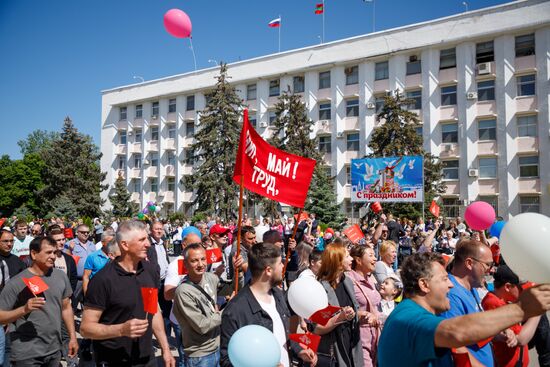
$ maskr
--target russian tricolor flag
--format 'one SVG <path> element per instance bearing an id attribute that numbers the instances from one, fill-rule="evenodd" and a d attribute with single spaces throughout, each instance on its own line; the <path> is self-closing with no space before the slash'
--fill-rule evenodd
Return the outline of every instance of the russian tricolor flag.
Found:
<path id="1" fill-rule="evenodd" d="M 269 22 L 268 25 L 269 27 L 274 28 L 280 27 L 281 23 L 281 18 L 276 18 Z"/>

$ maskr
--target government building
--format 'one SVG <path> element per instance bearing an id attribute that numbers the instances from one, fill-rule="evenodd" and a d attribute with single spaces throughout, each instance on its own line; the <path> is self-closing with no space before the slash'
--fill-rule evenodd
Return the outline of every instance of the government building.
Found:
<path id="1" fill-rule="evenodd" d="M 415 102 L 408 108 L 417 112 L 422 123 L 417 132 L 423 136 L 425 150 L 441 158 L 447 188 L 441 202 L 453 216 L 462 214 L 464 206 L 475 200 L 488 201 L 503 218 L 532 210 L 550 216 L 550 2 L 537 0 L 519 1 L 411 25 L 228 64 L 228 73 L 239 95 L 249 107 L 251 121 L 259 133 L 266 138 L 270 136 L 275 115 L 274 107 L 281 92 L 288 89 L 301 95 L 315 126 L 312 136 L 317 136 L 325 165 L 333 177 L 338 200 L 347 216 L 351 214 L 350 189 L 350 161 L 369 153 L 368 140 L 379 124 L 376 115 L 383 105 L 383 96 L 398 89 Z M 125 179 L 133 200 L 143 206 L 149 201 L 161 203 L 165 215 L 179 210 L 192 215 L 194 194 L 192 186 L 185 186 L 184 176 L 193 174 L 196 166 L 190 146 L 194 141 L 194 132 L 200 128 L 200 112 L 205 106 L 205 93 L 213 88 L 219 68 L 214 67 L 188 73 L 102 91 L 101 169 L 108 173 L 106 181 L 112 188 L 119 174 Z M 102 193 L 107 200 L 110 191 Z"/>

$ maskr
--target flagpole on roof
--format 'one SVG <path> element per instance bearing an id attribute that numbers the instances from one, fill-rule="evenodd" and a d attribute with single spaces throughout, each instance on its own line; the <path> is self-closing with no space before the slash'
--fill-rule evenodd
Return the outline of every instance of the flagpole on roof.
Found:
<path id="1" fill-rule="evenodd" d="M 281 50 L 281 35 L 282 19 L 281 15 L 279 15 L 279 19 L 280 25 L 278 28 L 278 51 L 280 54 Z"/>
<path id="2" fill-rule="evenodd" d="M 322 22 L 322 43 L 326 42 L 325 41 L 325 7 L 325 0 L 323 0 L 322 4 L 323 4 Z"/>

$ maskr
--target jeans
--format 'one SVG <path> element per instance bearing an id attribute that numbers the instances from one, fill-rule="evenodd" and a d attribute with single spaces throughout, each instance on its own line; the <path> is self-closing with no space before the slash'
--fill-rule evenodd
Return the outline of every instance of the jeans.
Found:
<path id="1" fill-rule="evenodd" d="M 220 361 L 220 354 L 218 349 L 217 351 L 208 355 L 200 357 L 185 357 L 185 367 L 207 367 L 218 366 Z"/>
<path id="2" fill-rule="evenodd" d="M 62 352 L 58 351 L 54 353 L 47 356 L 41 357 L 32 358 L 23 360 L 15 361 L 13 364 L 14 367 L 59 367 L 61 358 L 61 353 Z"/>
<path id="3" fill-rule="evenodd" d="M 10 367 L 10 357 L 11 345 L 10 336 L 9 332 L 5 331 L 4 327 L 0 326 L 1 331 L 0 332 L 0 367 Z"/>
<path id="4" fill-rule="evenodd" d="M 179 367 L 185 367 L 185 354 L 183 349 L 182 340 L 181 328 L 177 324 L 173 323 L 171 323 L 172 328 L 174 331 L 175 336 L 177 344 L 177 348 L 179 357 L 176 366 Z"/>

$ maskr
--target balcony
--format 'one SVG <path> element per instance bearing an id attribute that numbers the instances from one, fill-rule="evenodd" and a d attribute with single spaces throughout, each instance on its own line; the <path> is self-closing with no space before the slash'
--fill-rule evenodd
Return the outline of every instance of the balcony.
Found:
<path id="1" fill-rule="evenodd" d="M 441 106 L 439 110 L 440 114 L 439 120 L 442 121 L 446 121 L 457 120 L 458 118 L 458 110 L 456 105 L 450 105 L 448 106 Z"/>
<path id="2" fill-rule="evenodd" d="M 515 72 L 520 72 L 531 71 L 536 70 L 536 55 L 531 55 L 527 56 L 519 57 L 515 58 Z"/>
<path id="3" fill-rule="evenodd" d="M 317 100 L 320 101 L 325 101 L 330 100 L 330 95 L 331 89 L 329 88 L 322 88 L 324 89 L 319 89 L 317 92 Z"/>
<path id="4" fill-rule="evenodd" d="M 477 105 L 477 116 L 491 116 L 496 115 L 497 111 L 496 106 L 496 102 L 494 101 L 479 101 L 481 102 L 477 102 L 476 107 Z"/>
<path id="5" fill-rule="evenodd" d="M 381 80 L 376 80 L 374 83 L 374 88 L 373 93 L 380 93 L 385 92 L 390 90 L 389 83 L 389 79 L 385 79 Z"/>
<path id="6" fill-rule="evenodd" d="M 518 179 L 518 192 L 521 194 L 539 194 L 540 192 L 540 179 L 536 178 L 522 178 Z"/>
<path id="7" fill-rule="evenodd" d="M 174 203 L 175 201 L 175 196 L 173 191 L 166 191 L 165 190 L 164 195 L 163 203 Z"/>
<path id="8" fill-rule="evenodd" d="M 359 118 L 357 117 L 347 117 L 343 119 L 344 123 L 344 131 L 358 131 L 359 129 Z"/>
<path id="9" fill-rule="evenodd" d="M 147 199 L 147 201 L 151 201 L 156 202 L 158 197 L 158 194 L 155 192 L 149 192 L 151 193 L 145 194 L 145 196 Z"/>
<path id="10" fill-rule="evenodd" d="M 460 152 L 460 149 L 458 143 L 444 143 L 440 145 L 440 152 L 439 157 L 443 159 L 448 158 L 454 157 L 458 157 Z"/>
<path id="11" fill-rule="evenodd" d="M 154 166 L 145 169 L 145 176 L 151 178 L 157 177 L 158 175 L 158 167 Z"/>
<path id="12" fill-rule="evenodd" d="M 182 169 L 181 170 L 181 174 L 185 176 L 188 175 L 192 175 L 193 173 L 193 166 L 189 164 L 184 164 Z"/>
<path id="13" fill-rule="evenodd" d="M 167 165 L 165 168 L 165 176 L 170 177 L 174 177 L 175 175 L 175 167 L 172 165 Z"/>
<path id="14" fill-rule="evenodd" d="M 269 97 L 268 98 L 268 108 L 271 108 L 276 105 L 279 99 L 279 96 L 271 96 Z"/>
<path id="15" fill-rule="evenodd" d="M 176 150 L 175 138 L 169 138 L 165 140 L 165 147 L 164 145 L 165 150 L 169 150 L 171 151 Z"/>
<path id="16" fill-rule="evenodd" d="M 147 151 L 156 151 L 156 153 L 159 149 L 159 144 L 158 140 L 151 140 L 147 145 Z"/>
<path id="17" fill-rule="evenodd" d="M 489 141 L 478 141 L 477 144 L 478 151 L 478 155 L 495 155 L 498 153 L 497 142 L 496 140 L 491 140 Z"/>
<path id="18" fill-rule="evenodd" d="M 129 178 L 132 179 L 139 179 L 141 176 L 141 169 L 139 168 L 133 168 L 129 170 Z"/>
<path id="19" fill-rule="evenodd" d="M 344 154 L 344 162 L 349 162 L 352 160 L 350 159 L 355 159 L 359 158 L 359 151 L 357 150 L 346 150 Z"/>
<path id="20" fill-rule="evenodd" d="M 537 100 L 536 96 L 522 96 L 516 98 L 516 111 L 517 113 L 526 112 L 532 112 L 537 110 Z"/>
<path id="21" fill-rule="evenodd" d="M 538 152 L 539 148 L 538 138 L 536 137 L 519 137 L 516 139 L 517 143 L 517 149 L 518 153 L 525 153 Z"/>
<path id="22" fill-rule="evenodd" d="M 140 203 L 140 198 L 141 194 L 139 193 L 133 192 L 130 197 L 130 201 Z"/>
<path id="23" fill-rule="evenodd" d="M 193 191 L 184 191 L 182 197 L 182 201 L 185 203 L 189 203 L 193 201 Z"/>
<path id="24" fill-rule="evenodd" d="M 184 120 L 187 121 L 194 121 L 195 119 L 195 111 L 193 110 L 189 110 L 191 111 L 185 111 L 184 116 Z"/>
<path id="25" fill-rule="evenodd" d="M 177 113 L 175 112 L 171 112 L 167 114 L 166 121 L 164 122 L 169 123 L 176 123 L 177 121 Z"/>
<path id="26" fill-rule="evenodd" d="M 116 169 L 115 174 L 115 176 L 116 178 L 120 177 L 125 178 L 126 172 L 126 170 L 124 169 Z"/>
<path id="27" fill-rule="evenodd" d="M 355 84 L 351 85 L 346 85 L 344 88 L 344 96 L 346 97 L 357 96 L 358 98 L 359 94 L 359 86 L 358 84 Z"/>
<path id="28" fill-rule="evenodd" d="M 138 118 L 135 118 L 132 122 L 132 127 L 135 128 L 143 128 L 144 124 L 144 121 L 142 117 Z"/>
<path id="29" fill-rule="evenodd" d="M 485 179 L 481 178 L 479 180 L 478 178 L 479 195 L 487 195 L 491 196 L 497 194 L 499 190 L 498 183 L 498 179 L 494 178 Z"/>
<path id="30" fill-rule="evenodd" d="M 447 69 L 439 70 L 439 73 L 438 80 L 440 84 L 447 84 L 456 83 L 457 81 L 457 71 L 456 66 L 455 68 L 451 68 Z"/>
<path id="31" fill-rule="evenodd" d="M 332 154 L 330 153 L 322 153 L 322 158 L 325 165 L 330 165 L 332 160 Z"/>
<path id="32" fill-rule="evenodd" d="M 129 145 L 129 150 L 131 154 L 136 153 L 141 153 L 142 151 L 142 144 L 140 143 L 133 143 Z"/>
<path id="33" fill-rule="evenodd" d="M 332 125 L 330 120 L 318 120 L 316 124 L 317 129 L 316 134 L 317 132 L 317 135 L 331 134 Z"/>
<path id="34" fill-rule="evenodd" d="M 405 87 L 406 89 L 410 89 L 420 87 L 422 86 L 422 75 L 423 74 L 419 73 L 417 74 L 407 75 L 405 79 Z"/>
<path id="35" fill-rule="evenodd" d="M 459 181 L 457 180 L 453 180 L 451 181 L 447 181 L 443 182 L 446 184 L 446 190 L 444 195 L 459 195 L 460 191 Z"/>
<path id="36" fill-rule="evenodd" d="M 127 130 L 128 128 L 128 122 L 125 118 L 125 120 L 119 120 L 116 124 L 117 129 L 120 130 Z"/>
<path id="37" fill-rule="evenodd" d="M 351 198 L 351 184 L 345 184 L 343 188 L 343 195 L 345 199 L 347 199 Z"/>
<path id="38" fill-rule="evenodd" d="M 160 122 L 160 117 L 157 115 L 152 115 L 150 119 L 148 121 L 148 125 L 151 126 L 159 126 Z"/>
<path id="39" fill-rule="evenodd" d="M 127 153 L 127 146 L 124 144 L 118 144 L 115 148 L 115 155 L 126 155 Z"/>

